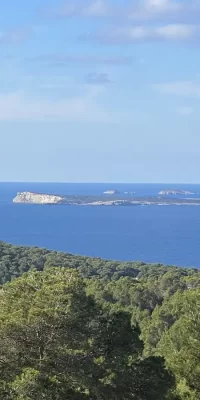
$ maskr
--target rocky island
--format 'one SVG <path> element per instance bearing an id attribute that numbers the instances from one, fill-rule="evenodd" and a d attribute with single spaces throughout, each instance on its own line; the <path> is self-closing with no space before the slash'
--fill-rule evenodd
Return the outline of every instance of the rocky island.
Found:
<path id="1" fill-rule="evenodd" d="M 159 192 L 159 195 L 183 195 L 183 196 L 186 195 L 193 195 L 195 194 L 189 191 L 179 190 L 163 190 Z"/>
<path id="2" fill-rule="evenodd" d="M 109 198 L 105 195 L 100 196 L 80 195 L 81 196 L 69 195 L 63 196 L 57 195 L 26 192 L 17 193 L 17 195 L 13 200 L 14 203 L 41 204 L 39 205 L 65 205 L 88 206 L 150 206 L 155 205 L 160 206 L 175 205 L 179 206 L 184 205 L 200 206 L 200 199 L 194 199 L 190 198 L 184 199 L 176 199 L 168 197 L 167 198 L 153 197 L 136 197 L 114 196 L 110 195 Z"/>
<path id="3" fill-rule="evenodd" d="M 13 200 L 14 203 L 23 203 L 42 204 L 57 204 L 62 203 L 63 199 L 62 197 L 54 195 L 44 194 L 35 193 L 27 192 L 20 192 L 22 193 L 17 193 L 17 195 Z"/>
<path id="4" fill-rule="evenodd" d="M 105 191 L 104 194 L 109 195 L 115 195 L 120 193 L 116 190 L 107 190 L 109 191 Z"/>

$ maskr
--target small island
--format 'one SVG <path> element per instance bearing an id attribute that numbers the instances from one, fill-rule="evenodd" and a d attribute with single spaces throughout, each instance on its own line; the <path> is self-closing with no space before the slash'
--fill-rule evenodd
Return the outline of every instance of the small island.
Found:
<path id="1" fill-rule="evenodd" d="M 183 195 L 181 196 L 188 195 L 193 195 L 195 194 L 189 191 L 179 190 L 174 190 L 170 189 L 168 190 L 163 190 L 159 192 L 159 195 L 166 195 L 164 196 L 169 195 L 167 196 L 172 195 Z"/>
<path id="2" fill-rule="evenodd" d="M 17 193 L 17 195 L 13 200 L 14 203 L 19 203 L 46 204 L 58 204 L 62 203 L 63 199 L 61 196 L 51 195 L 47 194 L 43 194 L 27 192 L 20 192 L 22 193 Z"/>
<path id="3" fill-rule="evenodd" d="M 114 195 L 119 194 L 119 191 L 115 190 L 110 190 L 106 191 L 102 194 L 109 195 Z"/>
<path id="4" fill-rule="evenodd" d="M 184 205 L 196 206 L 200 206 L 200 199 L 196 199 L 188 198 L 186 199 L 166 197 L 165 198 L 157 197 L 135 197 L 115 196 L 109 195 L 109 199 L 107 195 L 94 196 L 92 195 L 79 195 L 81 196 L 73 195 L 57 195 L 26 192 L 17 193 L 17 195 L 13 200 L 14 203 L 34 204 L 43 205 L 54 205 L 93 206 L 151 206 L 155 205 L 160 206 L 166 206 L 175 205 L 179 206 Z"/>

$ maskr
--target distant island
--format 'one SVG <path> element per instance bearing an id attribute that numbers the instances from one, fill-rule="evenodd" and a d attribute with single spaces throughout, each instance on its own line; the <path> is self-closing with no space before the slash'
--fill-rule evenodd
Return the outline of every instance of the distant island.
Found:
<path id="1" fill-rule="evenodd" d="M 17 193 L 17 195 L 13 200 L 14 203 L 25 203 L 44 204 L 59 204 L 63 202 L 63 197 L 55 195 L 43 194 L 28 192 L 20 192 L 22 193 Z"/>
<path id="2" fill-rule="evenodd" d="M 114 195 L 119 194 L 119 191 L 115 190 L 110 190 L 106 191 L 102 194 L 110 195 Z"/>
<path id="3" fill-rule="evenodd" d="M 148 206 L 155 205 L 159 206 L 172 205 L 187 205 L 200 206 L 200 199 L 194 199 L 190 198 L 186 199 L 176 199 L 168 197 L 167 198 L 153 197 L 135 197 L 115 196 L 110 195 L 109 198 L 105 194 L 100 196 L 80 195 L 81 196 L 70 195 L 62 196 L 58 195 L 46 194 L 27 192 L 20 192 L 22 193 L 17 193 L 17 195 L 13 200 L 14 203 L 41 204 L 39 205 L 65 205 L 88 206 Z"/>
<path id="4" fill-rule="evenodd" d="M 193 195 L 195 194 L 189 191 L 179 190 L 173 190 L 169 189 L 171 190 L 163 190 L 159 192 L 159 195 Z"/>

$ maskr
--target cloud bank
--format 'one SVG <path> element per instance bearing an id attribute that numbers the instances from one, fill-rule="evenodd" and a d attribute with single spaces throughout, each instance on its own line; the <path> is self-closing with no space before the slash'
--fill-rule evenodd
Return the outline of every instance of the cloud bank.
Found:
<path id="1" fill-rule="evenodd" d="M 97 32 L 87 33 L 81 37 L 90 40 L 103 41 L 109 43 L 125 41 L 150 40 L 185 40 L 198 39 L 200 36 L 200 0 L 193 1 L 189 0 L 182 1 L 178 0 L 128 0 L 125 2 L 116 2 L 109 0 L 69 0 L 61 3 L 58 7 L 47 10 L 52 17 L 73 18 L 91 18 L 89 19 L 99 18 L 103 20 L 112 19 L 112 27 L 106 31 L 101 29 Z"/>
<path id="2" fill-rule="evenodd" d="M 197 13 L 200 13 L 200 0 L 193 1 L 189 0 L 182 1 L 176 0 L 126 0 L 126 2 L 120 2 L 116 3 L 115 1 L 107 0 L 65 0 L 56 7 L 52 8 L 46 8 L 45 13 L 54 16 L 67 18 L 72 17 L 95 18 L 124 18 L 132 20 L 154 20 L 160 17 L 168 19 L 178 18 L 182 20 L 195 19 L 197 18 Z"/>
<path id="3" fill-rule="evenodd" d="M 194 39 L 200 36 L 200 27 L 191 25 L 181 24 L 167 24 L 169 25 L 150 26 L 146 26 L 142 25 L 138 26 L 131 26 L 123 28 L 113 28 L 109 30 L 104 32 L 92 33 L 84 35 L 83 34 L 83 38 L 87 40 L 93 40 L 105 43 L 117 44 L 121 42 L 127 42 L 129 43 L 138 41 L 157 40 L 180 41 L 185 41 Z"/>

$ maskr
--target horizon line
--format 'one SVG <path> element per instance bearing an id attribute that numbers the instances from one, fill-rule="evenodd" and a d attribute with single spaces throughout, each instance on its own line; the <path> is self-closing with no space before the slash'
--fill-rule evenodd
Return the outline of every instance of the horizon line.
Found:
<path id="1" fill-rule="evenodd" d="M 100 182 L 88 181 L 84 182 L 74 181 L 1 181 L 0 179 L 0 184 L 81 184 L 108 185 L 124 185 L 128 184 L 139 185 L 185 185 L 200 185 L 200 183 L 196 182 L 189 183 L 187 182 L 129 182 L 121 182 L 117 181 L 109 182 Z"/>

